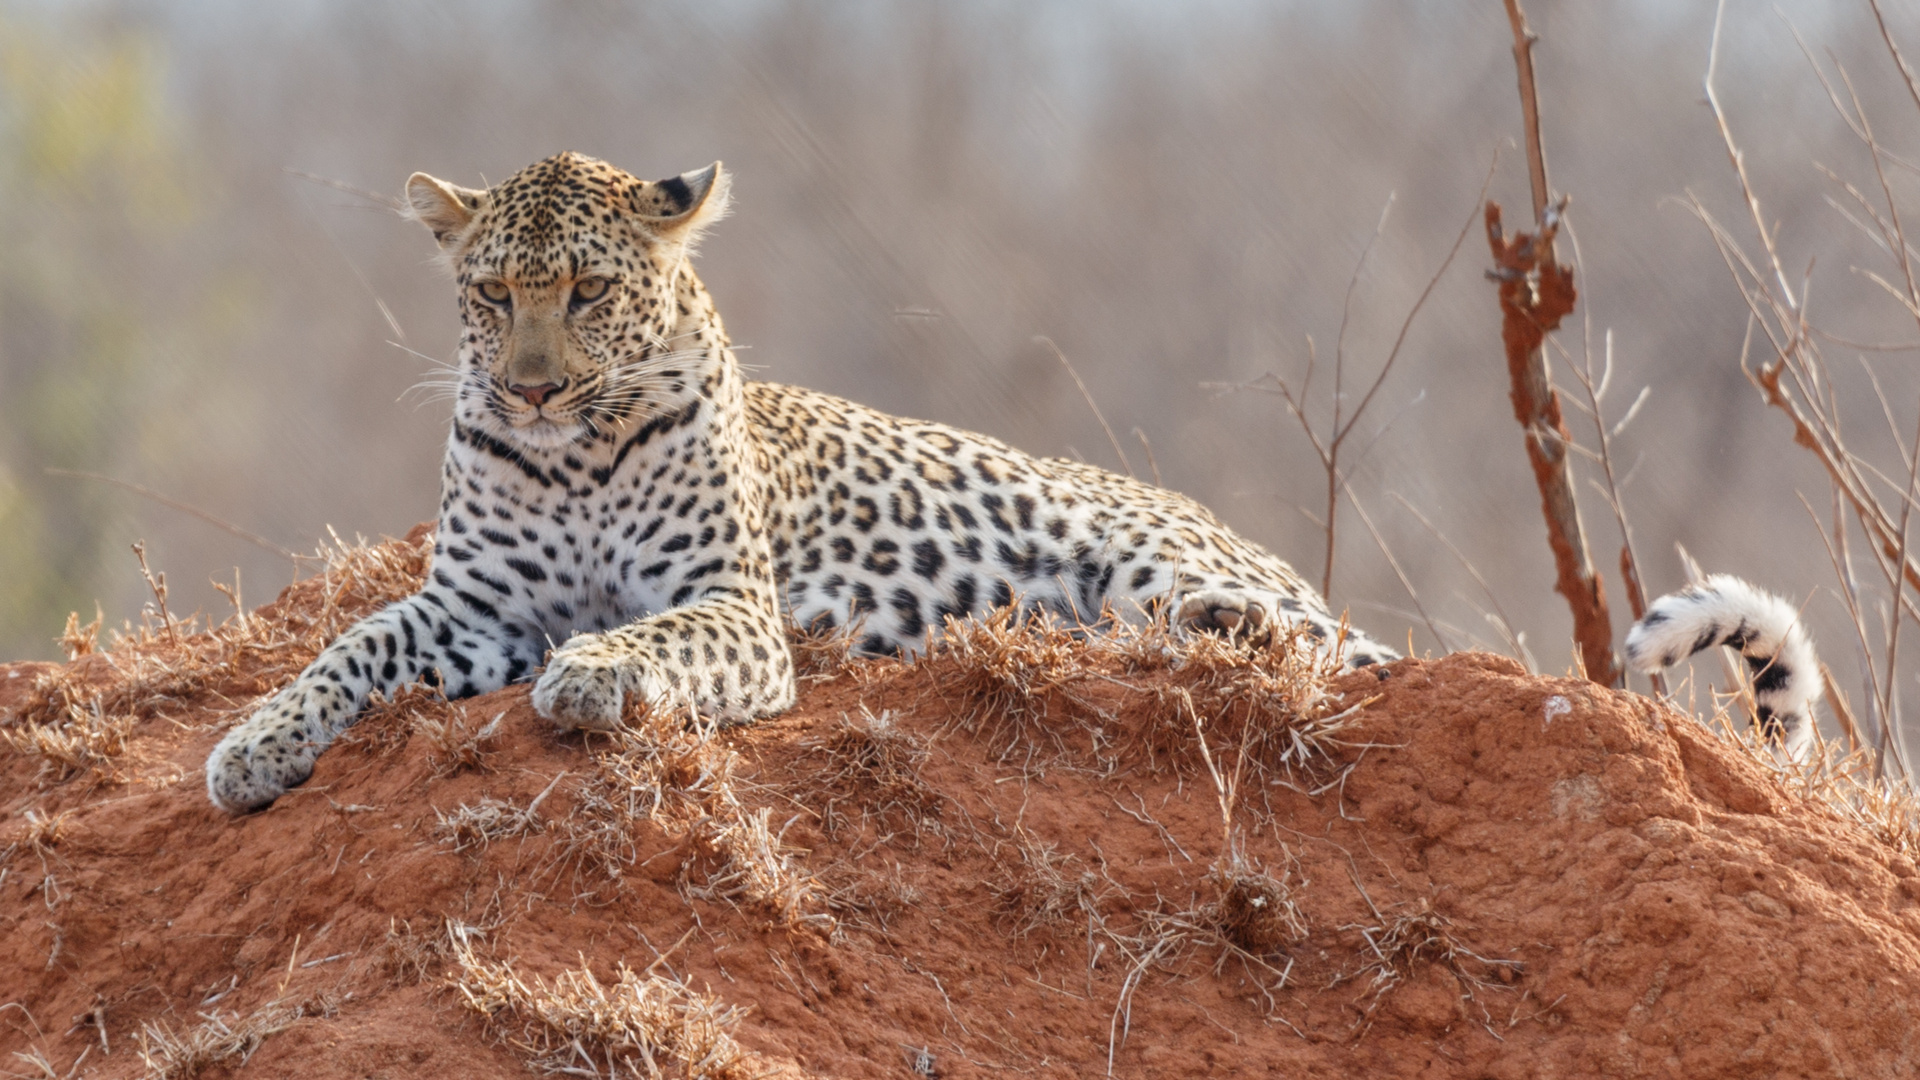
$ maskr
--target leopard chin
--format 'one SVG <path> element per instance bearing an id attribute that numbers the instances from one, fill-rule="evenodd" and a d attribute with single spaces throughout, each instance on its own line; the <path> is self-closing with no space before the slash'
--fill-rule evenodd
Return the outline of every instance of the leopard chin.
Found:
<path id="1" fill-rule="evenodd" d="M 536 450 L 554 450 L 574 444 L 590 434 L 589 427 L 576 415 L 561 417 L 552 416 L 543 411 L 521 414 L 491 415 L 482 420 L 476 417 L 475 421 L 493 428 L 508 442 Z"/>

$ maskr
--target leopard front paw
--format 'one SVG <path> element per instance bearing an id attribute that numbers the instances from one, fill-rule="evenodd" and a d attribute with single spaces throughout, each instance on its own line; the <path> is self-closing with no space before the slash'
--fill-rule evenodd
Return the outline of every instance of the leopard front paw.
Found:
<path id="1" fill-rule="evenodd" d="M 613 730 L 619 726 L 626 685 L 631 681 L 623 670 L 631 661 L 612 654 L 597 635 L 582 635 L 569 641 L 552 655 L 532 694 L 533 703 L 540 714 L 552 720 L 563 730 Z"/>
<path id="2" fill-rule="evenodd" d="M 299 698 L 283 693 L 255 712 L 253 716 L 229 732 L 216 746 L 206 762 L 207 791 L 212 802 L 221 809 L 236 814 L 264 807 L 311 776 L 317 756 L 325 745 L 317 723 L 304 716 Z"/>
<path id="3" fill-rule="evenodd" d="M 1210 633 L 1253 644 L 1263 644 L 1271 638 L 1273 629 L 1267 607 L 1246 592 L 1228 589 L 1210 589 L 1186 595 L 1174 619 L 1176 627 L 1184 631 Z"/>

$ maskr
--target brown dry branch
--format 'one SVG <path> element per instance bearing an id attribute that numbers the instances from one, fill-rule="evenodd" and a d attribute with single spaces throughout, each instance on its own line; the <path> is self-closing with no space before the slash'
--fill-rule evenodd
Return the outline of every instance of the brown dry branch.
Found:
<path id="1" fill-rule="evenodd" d="M 1535 40 L 1517 0 L 1506 0 L 1521 98 L 1536 232 L 1507 235 L 1502 226 L 1500 205 L 1489 200 L 1485 205 L 1485 221 L 1503 318 L 1502 336 L 1508 363 L 1513 411 L 1525 434 L 1526 449 L 1542 499 L 1542 509 L 1556 566 L 1556 590 L 1566 598 L 1572 612 L 1575 642 L 1587 677 L 1605 686 L 1619 681 L 1612 649 L 1612 631 L 1602 578 L 1595 571 L 1579 515 L 1568 450 L 1571 440 L 1547 368 L 1544 340 L 1574 308 L 1576 296 L 1572 269 L 1557 262 L 1553 243 L 1567 199 L 1551 205 L 1532 55 Z"/>
<path id="2" fill-rule="evenodd" d="M 1587 401 L 1572 400 L 1575 407 L 1587 415 L 1595 430 L 1595 448 L 1589 451 L 1573 442 L 1568 446 L 1586 456 L 1600 469 L 1600 481 L 1589 480 L 1612 514 L 1621 539 L 1619 567 L 1633 620 L 1637 621 L 1645 615 L 1647 604 L 1623 492 L 1623 483 L 1616 470 L 1612 442 L 1633 422 L 1650 396 L 1652 387 L 1644 385 L 1618 421 L 1607 422 L 1604 406 L 1614 370 L 1614 341 L 1611 327 L 1604 332 L 1603 363 L 1597 377 L 1594 368 L 1591 303 L 1582 309 L 1582 355 L 1578 364 L 1553 341 L 1582 390 Z M 1563 222 L 1573 247 L 1575 268 L 1584 266 L 1577 233 L 1568 222 Z M 1666 695 L 1665 678 L 1658 672 L 1646 676 L 1656 696 Z"/>

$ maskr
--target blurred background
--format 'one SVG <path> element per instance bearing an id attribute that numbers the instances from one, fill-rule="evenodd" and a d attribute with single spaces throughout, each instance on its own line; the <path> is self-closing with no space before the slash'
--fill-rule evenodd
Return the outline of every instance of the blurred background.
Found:
<path id="1" fill-rule="evenodd" d="M 735 213 L 708 236 L 698 264 L 746 361 L 763 378 L 798 383 L 1117 469 L 1120 460 L 1043 334 L 1071 358 L 1139 473 L 1191 494 L 1319 580 L 1325 473 L 1279 397 L 1218 385 L 1303 376 L 1311 346 L 1320 358 L 1309 411 L 1324 428 L 1338 352 L 1350 409 L 1470 216 L 1497 151 L 1491 191 L 1517 227 L 1530 217 L 1510 33 L 1499 0 L 1145 3 L 1110 0 L 703 0 L 650 4 L 573 0 L 464 3 L 0 0 L 0 656 L 50 658 L 67 612 L 134 618 L 148 594 L 128 545 L 144 539 L 179 611 L 228 609 L 209 582 L 239 577 L 249 604 L 267 601 L 296 574 L 288 558 L 159 500 L 52 468 L 124 480 L 301 553 L 326 535 L 397 535 L 432 514 L 448 407 L 408 392 L 455 345 L 455 307 L 426 233 L 382 204 L 414 169 L 477 186 L 566 148 L 657 178 L 724 159 L 734 172 Z M 1684 583 L 1674 546 L 1795 598 L 1849 687 L 1859 655 L 1820 535 L 1797 495 L 1831 519 L 1825 475 L 1741 376 L 1747 311 L 1707 230 L 1682 204 L 1691 192 L 1751 245 L 1752 228 L 1702 92 L 1714 5 L 1666 0 L 1531 0 L 1550 167 L 1580 245 L 1583 308 L 1558 339 L 1575 357 L 1613 332 L 1610 420 L 1651 389 L 1615 447 L 1650 592 Z M 1512 652 L 1487 613 L 1502 612 L 1542 671 L 1565 672 L 1573 655 L 1532 480 L 1510 407 L 1488 251 L 1476 220 L 1346 449 L 1351 485 L 1443 635 L 1435 638 L 1350 504 L 1342 504 L 1331 599 L 1379 637 L 1429 652 L 1477 643 Z M 1812 269 L 1811 311 L 1839 342 L 1828 349 L 1857 451 L 1905 475 L 1865 370 L 1876 373 L 1903 433 L 1916 422 L 1915 318 L 1862 272 L 1898 273 L 1842 213 L 1848 198 L 1822 167 L 1878 195 L 1871 158 L 1835 112 L 1810 62 L 1843 66 L 1888 147 L 1920 156 L 1920 117 L 1863 1 L 1733 2 L 1726 11 L 1719 89 L 1787 262 Z M 1618 531 L 1602 500 L 1582 490 L 1587 528 L 1624 634 Z M 1920 50 L 1920 20 L 1907 11 L 1891 30 Z M 1888 166 L 1897 199 L 1913 193 L 1914 169 Z M 1485 590 L 1408 506 L 1479 569 Z M 1389 202 L 1384 228 L 1358 278 L 1355 269 Z M 1569 408 L 1575 436 L 1591 444 L 1592 425 Z"/>

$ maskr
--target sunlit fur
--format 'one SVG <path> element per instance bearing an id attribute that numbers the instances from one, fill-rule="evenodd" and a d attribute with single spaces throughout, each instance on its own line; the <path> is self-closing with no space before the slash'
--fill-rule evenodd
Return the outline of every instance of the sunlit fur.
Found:
<path id="1" fill-rule="evenodd" d="M 1713 575 L 1698 584 L 1657 599 L 1628 633 L 1625 648 L 1628 663 L 1636 670 L 1654 673 L 1713 646 L 1726 645 L 1740 652 L 1752 673 L 1758 724 L 1763 736 L 1797 759 L 1805 757 L 1814 741 L 1812 707 L 1822 688 L 1819 661 L 1794 605 L 1731 575 Z"/>

